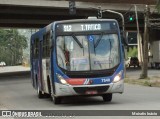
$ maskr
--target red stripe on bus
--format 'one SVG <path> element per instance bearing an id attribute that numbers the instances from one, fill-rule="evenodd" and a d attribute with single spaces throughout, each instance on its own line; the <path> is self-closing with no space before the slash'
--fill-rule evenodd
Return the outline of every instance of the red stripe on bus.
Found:
<path id="1" fill-rule="evenodd" d="M 68 84 L 73 85 L 83 85 L 86 79 L 78 78 L 76 78 L 72 79 L 74 78 L 66 80 Z"/>

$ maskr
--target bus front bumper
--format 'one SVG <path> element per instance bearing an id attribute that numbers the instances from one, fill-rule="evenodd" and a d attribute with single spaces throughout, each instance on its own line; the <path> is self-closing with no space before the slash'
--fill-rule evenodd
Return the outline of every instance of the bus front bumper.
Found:
<path id="1" fill-rule="evenodd" d="M 59 83 L 55 83 L 56 93 L 55 97 L 56 96 L 57 97 L 64 96 L 68 96 L 83 95 L 89 95 L 87 96 L 94 95 L 101 95 L 109 93 L 123 93 L 124 89 L 124 80 L 120 80 L 119 82 L 107 84 L 90 85 L 64 85 Z"/>

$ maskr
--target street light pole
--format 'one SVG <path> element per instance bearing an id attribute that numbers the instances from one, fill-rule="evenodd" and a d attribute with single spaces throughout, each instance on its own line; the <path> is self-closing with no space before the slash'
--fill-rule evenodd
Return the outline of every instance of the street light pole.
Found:
<path id="1" fill-rule="evenodd" d="M 124 32 L 125 30 L 124 18 L 123 14 L 115 11 L 109 10 L 102 10 L 102 12 L 108 12 L 116 14 L 120 16 L 122 20 L 122 28 Z"/>

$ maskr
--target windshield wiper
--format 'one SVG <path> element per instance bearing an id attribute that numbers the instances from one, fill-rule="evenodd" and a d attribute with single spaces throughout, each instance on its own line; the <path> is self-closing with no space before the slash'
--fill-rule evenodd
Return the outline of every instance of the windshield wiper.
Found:
<path id="1" fill-rule="evenodd" d="M 72 34 L 72 36 L 77 43 L 82 49 L 83 47 L 83 45 L 82 45 L 74 34 Z"/>
<path id="2" fill-rule="evenodd" d="M 94 48 L 96 48 L 101 40 L 103 36 L 103 33 L 101 33 L 100 37 L 96 43 L 95 42 Z"/>

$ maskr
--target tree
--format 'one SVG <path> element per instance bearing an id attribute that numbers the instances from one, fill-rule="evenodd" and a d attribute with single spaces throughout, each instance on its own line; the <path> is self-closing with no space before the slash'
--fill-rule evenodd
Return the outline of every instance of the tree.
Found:
<path id="1" fill-rule="evenodd" d="M 1 53 L 0 57 L 0 61 L 5 61 L 7 65 L 15 65 L 21 63 L 22 63 L 23 48 L 24 50 L 28 45 L 27 46 L 27 41 L 25 37 L 25 36 L 19 34 L 19 32 L 15 29 L 0 29 L 0 55 Z"/>
<path id="2" fill-rule="evenodd" d="M 128 54 L 128 57 L 137 57 L 138 55 L 138 50 L 135 45 L 132 49 L 132 47 L 129 47 L 129 50 L 127 54 Z"/>

